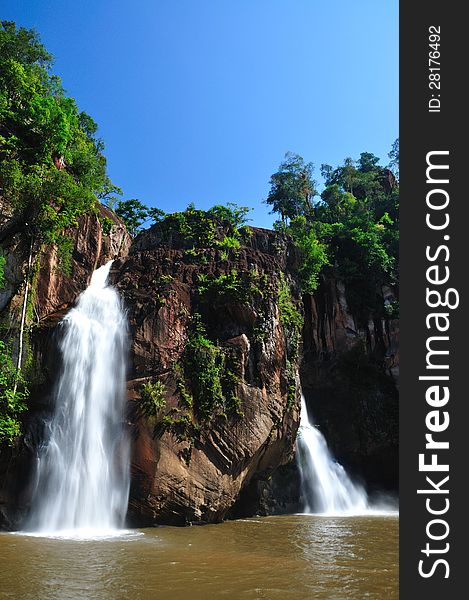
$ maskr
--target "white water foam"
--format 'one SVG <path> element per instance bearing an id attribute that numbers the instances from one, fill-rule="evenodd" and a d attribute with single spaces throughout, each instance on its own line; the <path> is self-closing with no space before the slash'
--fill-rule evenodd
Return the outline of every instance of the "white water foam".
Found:
<path id="1" fill-rule="evenodd" d="M 85 528 L 79 528 L 77 529 L 63 529 L 56 531 L 24 532 L 11 532 L 10 535 L 18 535 L 37 538 L 42 538 L 62 540 L 81 541 L 102 541 L 120 539 L 127 540 L 131 540 L 139 538 L 145 534 L 143 532 L 129 529 L 107 529 Z"/>
<path id="2" fill-rule="evenodd" d="M 49 434 L 38 458 L 37 480 L 32 509 L 27 529 L 42 535 L 95 538 L 116 534 L 123 525 L 127 508 L 129 489 L 129 446 L 123 427 L 125 392 L 125 367 L 126 319 L 117 292 L 106 284 L 112 261 L 94 271 L 89 287 L 81 295 L 75 307 L 71 309 L 60 324 L 63 334 L 60 345 L 63 362 L 63 369 L 56 388 L 54 415 L 47 427 Z"/>

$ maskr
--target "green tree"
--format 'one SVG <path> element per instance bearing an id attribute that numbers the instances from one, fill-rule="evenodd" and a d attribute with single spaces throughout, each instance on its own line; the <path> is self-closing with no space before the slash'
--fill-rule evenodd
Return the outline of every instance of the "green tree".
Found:
<path id="1" fill-rule="evenodd" d="M 294 209 L 300 212 L 285 225 L 285 206 L 278 204 L 274 208 L 283 218 L 276 226 L 291 235 L 301 254 L 300 273 L 303 290 L 309 293 L 315 289 L 321 271 L 327 269 L 330 273 L 346 283 L 347 297 L 354 313 L 365 322 L 371 315 L 383 315 L 384 307 L 380 292 L 382 285 L 397 285 L 398 247 L 399 235 L 398 222 L 399 187 L 388 169 L 380 165 L 378 157 L 365 151 L 356 162 L 349 157 L 339 166 L 321 165 L 321 173 L 325 181 L 325 187 L 321 194 L 321 199 L 312 206 L 296 204 Z M 394 155 L 399 146 L 395 144 L 393 148 Z"/>
<path id="2" fill-rule="evenodd" d="M 301 260 L 299 268 L 299 273 L 303 291 L 307 293 L 311 293 L 317 288 L 319 275 L 322 269 L 329 263 L 327 246 L 318 239 L 314 226 L 303 214 L 291 220 L 288 230 L 300 252 Z"/>
<path id="3" fill-rule="evenodd" d="M 162 210 L 158 208 L 154 207 L 150 207 L 147 211 L 149 217 L 153 223 L 157 223 L 162 221 L 166 217 L 166 213 Z"/>
<path id="4" fill-rule="evenodd" d="M 118 191 L 107 176 L 102 142 L 97 136 L 97 125 L 91 117 L 78 109 L 75 100 L 65 94 L 59 77 L 51 73 L 53 58 L 41 43 L 38 35 L 35 31 L 17 27 L 13 22 L 3 20 L 0 24 L 0 198 L 2 209 L 0 220 L 0 242 L 16 233 L 21 233 L 29 249 L 24 285 L 23 301 L 14 363 L 9 345 L 2 341 L 0 351 L 0 440 L 11 441 L 20 432 L 19 415 L 25 407 L 27 386 L 21 369 L 25 335 L 28 329 L 28 306 L 33 295 L 33 265 L 36 257 L 45 245 L 56 245 L 63 270 L 67 272 L 73 245 L 67 234 L 68 227 L 75 225 L 80 215 L 96 211 L 98 200 Z"/>
<path id="5" fill-rule="evenodd" d="M 115 211 L 125 224 L 131 236 L 135 236 L 142 224 L 148 220 L 149 216 L 149 210 L 147 206 L 143 204 L 138 200 L 134 199 L 130 199 L 128 200 L 118 201 Z"/>
<path id="6" fill-rule="evenodd" d="M 207 211 L 209 215 L 212 215 L 229 222 L 234 228 L 238 228 L 244 225 L 251 220 L 247 216 L 252 209 L 244 206 L 240 206 L 235 203 L 230 202 L 225 205 L 215 205 Z"/>
<path id="7" fill-rule="evenodd" d="M 360 153 L 360 157 L 357 163 L 358 170 L 363 173 L 371 172 L 376 169 L 380 159 L 373 154 L 368 152 Z"/>
<path id="8" fill-rule="evenodd" d="M 288 219 L 292 219 L 302 214 L 311 213 L 313 208 L 313 198 L 317 195 L 316 187 L 316 183 L 312 178 L 314 167 L 312 163 L 306 163 L 302 157 L 289 151 L 285 156 L 285 160 L 280 165 L 278 171 L 271 176 L 270 181 L 270 190 L 267 198 L 266 203 L 272 206 L 272 212 L 280 214 L 283 222 L 286 223 Z"/>

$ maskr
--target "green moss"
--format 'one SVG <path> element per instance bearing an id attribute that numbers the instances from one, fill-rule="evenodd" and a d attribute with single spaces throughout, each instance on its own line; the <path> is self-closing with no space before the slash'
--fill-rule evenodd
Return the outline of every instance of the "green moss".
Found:
<path id="1" fill-rule="evenodd" d="M 287 380 L 287 401 L 286 410 L 290 410 L 294 406 L 296 398 L 297 390 L 295 372 L 295 368 L 293 363 L 287 359 L 286 364 L 286 368 L 285 372 Z"/>
<path id="2" fill-rule="evenodd" d="M 236 394 L 236 388 L 239 380 L 234 371 L 234 366 L 225 350 L 209 339 L 199 315 L 194 315 L 191 332 L 185 350 L 183 363 L 184 381 L 179 383 L 178 388 L 187 405 L 193 406 L 197 417 L 203 420 L 208 420 L 213 416 L 217 407 L 228 415 L 241 414 L 240 401 Z"/>
<path id="3" fill-rule="evenodd" d="M 285 279 L 284 275 L 280 273 L 280 278 L 278 294 L 278 304 L 280 319 L 280 321 L 284 327 L 290 330 L 296 329 L 297 330 L 301 330 L 303 326 L 303 317 L 301 313 L 297 308 L 293 301 L 291 291 L 289 286 Z"/>
<path id="4" fill-rule="evenodd" d="M 58 235 L 55 240 L 55 244 L 57 252 L 58 264 L 58 268 L 59 272 L 67 276 L 71 276 L 72 270 L 72 258 L 74 246 L 74 240 L 66 235 Z"/>
<path id="5" fill-rule="evenodd" d="M 5 277 L 4 268 L 6 261 L 6 259 L 0 248 L 0 289 L 4 288 L 6 282 Z"/>
<path id="6" fill-rule="evenodd" d="M 114 221 L 108 217 L 99 215 L 99 220 L 101 224 L 102 230 L 104 235 L 107 236 L 109 235 L 114 225 Z"/>

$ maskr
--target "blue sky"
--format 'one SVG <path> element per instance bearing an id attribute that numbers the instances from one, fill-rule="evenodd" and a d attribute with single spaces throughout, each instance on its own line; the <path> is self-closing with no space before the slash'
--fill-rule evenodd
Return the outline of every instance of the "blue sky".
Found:
<path id="1" fill-rule="evenodd" d="M 61 76 L 66 90 L 99 123 L 99 134 L 105 141 L 110 178 L 124 190 L 125 198 L 137 198 L 149 205 L 172 211 L 184 209 L 190 201 L 202 208 L 229 201 L 253 207 L 253 225 L 270 226 L 273 219 L 263 202 L 269 192 L 269 176 L 276 170 L 286 151 L 296 152 L 315 164 L 318 180 L 320 163 L 340 164 L 347 155 L 357 159 L 361 151 L 371 151 L 388 163 L 387 153 L 398 133 L 398 0 L 143 0 L 2 0 L 0 17 L 38 30 L 47 49 L 56 57 L 54 71 Z"/>

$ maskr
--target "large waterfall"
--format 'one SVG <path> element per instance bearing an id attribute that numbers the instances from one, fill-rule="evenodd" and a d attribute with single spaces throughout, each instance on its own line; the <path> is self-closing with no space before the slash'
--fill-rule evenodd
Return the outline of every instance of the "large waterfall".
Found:
<path id="1" fill-rule="evenodd" d="M 304 512 L 318 514 L 353 514 L 365 512 L 368 508 L 368 501 L 366 492 L 362 486 L 352 481 L 342 465 L 335 461 L 328 448 L 326 440 L 322 434 L 309 418 L 304 397 L 302 395 L 301 406 L 300 426 L 297 441 L 297 461 L 300 472 L 302 487 L 302 493 L 304 504 Z"/>
<path id="2" fill-rule="evenodd" d="M 129 448 L 123 426 L 125 391 L 125 362 L 126 320 L 117 292 L 106 284 L 112 261 L 94 271 L 89 287 L 81 295 L 75 308 L 69 311 L 61 323 L 61 337 L 60 348 L 63 364 L 55 392 L 55 408 L 53 417 L 47 425 L 48 434 L 38 459 L 37 481 L 28 530 L 51 533 L 66 530 L 97 530 L 104 531 L 122 527 L 127 507 L 129 488 Z"/>

